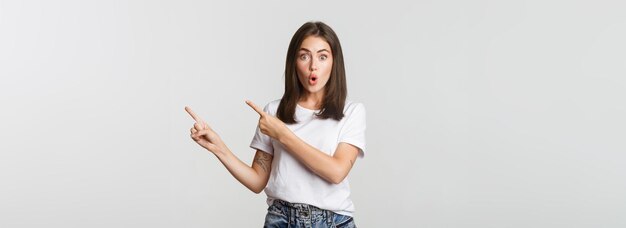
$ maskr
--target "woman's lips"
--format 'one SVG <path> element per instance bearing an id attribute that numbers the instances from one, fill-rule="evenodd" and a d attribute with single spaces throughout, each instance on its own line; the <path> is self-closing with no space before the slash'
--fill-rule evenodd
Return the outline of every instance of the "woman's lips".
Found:
<path id="1" fill-rule="evenodd" d="M 313 74 L 312 73 L 309 77 L 309 84 L 313 86 L 317 84 L 317 79 L 318 79 L 317 75 Z"/>

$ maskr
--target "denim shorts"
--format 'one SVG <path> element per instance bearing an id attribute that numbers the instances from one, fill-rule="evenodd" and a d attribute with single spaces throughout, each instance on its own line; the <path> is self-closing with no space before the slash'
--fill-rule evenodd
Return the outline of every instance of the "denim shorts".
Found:
<path id="1" fill-rule="evenodd" d="M 341 215 L 328 210 L 321 209 L 311 205 L 298 203 L 291 203 L 281 200 L 276 199 L 268 208 L 264 226 L 266 228 L 298 228 L 302 227 L 311 228 L 352 228 L 356 227 L 354 220 L 351 216 Z"/>

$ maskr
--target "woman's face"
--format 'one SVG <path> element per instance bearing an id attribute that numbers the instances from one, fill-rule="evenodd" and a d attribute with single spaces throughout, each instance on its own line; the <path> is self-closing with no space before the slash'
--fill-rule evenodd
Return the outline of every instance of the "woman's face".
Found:
<path id="1" fill-rule="evenodd" d="M 304 39 L 297 53 L 296 60 L 296 65 L 299 81 L 309 93 L 316 93 L 322 91 L 330 76 L 332 69 L 333 61 L 331 49 L 328 43 L 323 38 L 315 36 L 310 36 Z"/>

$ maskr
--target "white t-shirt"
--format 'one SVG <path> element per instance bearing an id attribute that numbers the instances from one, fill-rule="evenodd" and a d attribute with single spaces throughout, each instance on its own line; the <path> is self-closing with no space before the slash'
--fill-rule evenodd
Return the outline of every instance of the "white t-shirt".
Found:
<path id="1" fill-rule="evenodd" d="M 293 203 L 303 203 L 311 205 L 340 214 L 352 216 L 355 209 L 350 197 L 350 187 L 347 177 L 339 185 L 328 182 L 314 173 L 290 154 L 279 142 L 262 133 L 257 126 L 256 133 L 249 147 L 273 154 L 272 167 L 268 183 L 264 191 L 268 195 L 267 205 L 271 205 L 274 199 L 279 199 Z M 365 139 L 366 119 L 364 106 L 359 103 L 347 101 L 344 108 L 344 117 L 339 121 L 332 119 L 321 119 L 314 116 L 319 110 L 310 110 L 297 105 L 295 115 L 297 123 L 286 125 L 297 136 L 308 144 L 327 154 L 332 156 L 341 141 L 355 146 L 360 149 L 358 157 L 363 158 L 365 149 Z M 275 100 L 265 106 L 263 111 L 275 117 L 280 100 Z"/>

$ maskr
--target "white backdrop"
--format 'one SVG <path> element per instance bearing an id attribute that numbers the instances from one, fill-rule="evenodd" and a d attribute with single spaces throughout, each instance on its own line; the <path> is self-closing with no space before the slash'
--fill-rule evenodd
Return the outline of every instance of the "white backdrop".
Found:
<path id="1" fill-rule="evenodd" d="M 231 177 L 218 160 L 195 144 L 188 135 L 193 122 L 182 108 L 189 104 L 217 130 L 229 146 L 244 162 L 251 162 L 254 151 L 248 147 L 259 117 L 243 101 L 249 98 L 261 106 L 282 95 L 284 62 L 289 40 L 298 27 L 308 20 L 323 20 L 337 31 L 345 52 L 350 99 L 364 103 L 368 112 L 368 152 L 350 173 L 358 226 L 367 227 L 626 227 L 626 197 L 626 14 L 624 1 L 461 1 L 417 1 L 373 3 L 362 1 L 223 1 L 0 1 L 0 227 L 261 227 L 266 209 L 264 194 L 253 194 Z"/>

